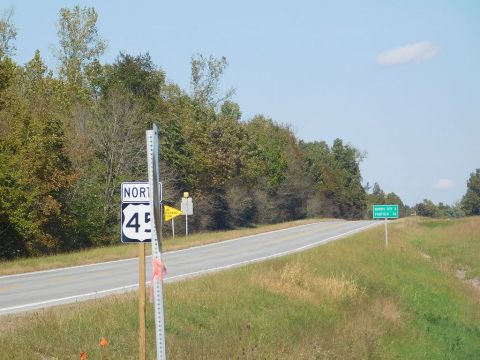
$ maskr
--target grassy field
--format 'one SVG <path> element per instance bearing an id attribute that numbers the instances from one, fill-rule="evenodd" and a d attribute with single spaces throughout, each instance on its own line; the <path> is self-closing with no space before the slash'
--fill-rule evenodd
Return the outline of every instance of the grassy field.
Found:
<path id="1" fill-rule="evenodd" d="M 90 249 L 57 255 L 32 258 L 26 258 L 9 261 L 0 262 L 0 276 L 18 273 L 43 270 L 71 266 L 88 264 L 130 258 L 138 256 L 138 246 L 135 244 L 120 244 L 112 246 Z M 211 232 L 192 234 L 188 237 L 182 236 L 178 236 L 174 238 L 165 238 L 163 244 L 163 251 L 176 250 L 204 244 L 222 241 L 255 234 L 323 221 L 326 221 L 330 219 L 306 219 L 270 225 L 266 225 L 250 228 L 244 228 L 235 230 Z M 146 247 L 147 254 L 151 253 L 149 246 Z"/>
<path id="2" fill-rule="evenodd" d="M 389 249 L 384 248 L 383 226 L 305 252 L 212 275 L 165 285 L 166 305 L 167 343 L 169 359 L 476 359 L 480 359 L 480 290 L 467 281 L 479 275 L 480 267 L 480 217 L 456 220 L 438 220 L 408 219 L 389 226 Z M 88 353 L 88 359 L 137 359 L 137 304 L 135 293 L 17 316 L 3 316 L 0 322 L 0 359 L 78 359 L 82 350 Z M 147 312 L 148 359 L 154 359 L 154 327 L 151 305 Z M 103 335 L 110 343 L 102 350 L 99 343 Z M 456 274 L 461 269 L 467 278 L 460 280 Z"/>

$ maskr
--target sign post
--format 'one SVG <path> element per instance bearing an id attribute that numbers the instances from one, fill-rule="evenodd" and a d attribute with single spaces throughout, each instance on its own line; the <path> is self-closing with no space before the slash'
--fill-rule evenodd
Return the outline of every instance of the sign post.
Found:
<path id="1" fill-rule="evenodd" d="M 153 234 L 157 234 L 151 229 L 158 225 L 153 220 L 151 214 L 155 214 L 152 210 L 151 198 L 152 196 L 156 199 L 157 205 L 152 205 L 156 208 L 160 207 L 163 196 L 162 191 L 162 185 L 156 177 L 156 187 L 150 187 L 150 183 L 144 182 L 128 182 L 122 183 L 121 192 L 122 205 L 121 222 L 122 226 L 121 233 L 121 241 L 124 243 L 139 243 L 139 360 L 145 360 L 146 352 L 145 317 L 146 305 L 145 286 L 146 282 L 145 273 L 145 242 L 152 242 Z M 151 151 L 147 160 L 153 164 L 153 155 L 150 161 Z M 148 146 L 148 130 L 147 133 L 147 148 L 150 149 Z M 162 299 L 162 310 L 163 308 L 163 297 Z M 160 357 L 157 359 L 165 359 Z M 153 189 L 152 193 L 149 191 Z"/>
<path id="2" fill-rule="evenodd" d="M 183 214 L 182 211 L 172 207 L 165 205 L 164 206 L 164 220 L 166 221 L 171 220 L 172 222 L 172 234 L 173 238 L 175 237 L 174 218 L 178 216 Z"/>
<path id="3" fill-rule="evenodd" d="M 189 193 L 184 191 L 184 195 L 181 202 L 181 210 L 182 212 L 185 216 L 185 226 L 186 236 L 188 236 L 188 217 L 189 215 L 193 215 L 193 202 L 191 197 L 189 197 Z"/>
<path id="4" fill-rule="evenodd" d="M 161 226 L 162 220 L 161 191 L 158 186 L 159 182 L 158 140 L 158 127 L 154 124 L 152 130 L 146 130 L 148 173 L 149 186 L 151 190 L 150 202 L 151 218 L 152 224 L 151 228 L 152 248 L 152 256 L 154 264 L 157 262 L 161 264 Z M 153 276 L 155 319 L 156 336 L 157 354 L 157 360 L 166 360 L 165 332 L 164 315 L 163 286 L 163 281 L 162 277 Z"/>
<path id="5" fill-rule="evenodd" d="M 394 205 L 373 205 L 373 219 L 384 219 L 385 223 L 385 247 L 388 247 L 388 231 L 387 220 L 390 219 L 397 219 L 399 216 L 399 212 L 398 205 L 392 204 Z"/>
<path id="6" fill-rule="evenodd" d="M 125 243 L 139 243 L 139 305 L 138 309 L 139 313 L 139 360 L 145 360 L 146 352 L 145 318 L 146 306 L 145 286 L 146 282 L 145 275 L 145 243 L 151 241 L 150 193 L 149 184 L 144 182 L 124 182 L 121 188 L 122 209 L 121 218 L 122 222 L 121 241 Z"/>
<path id="7" fill-rule="evenodd" d="M 145 274 L 145 243 L 141 242 L 139 245 L 139 360 L 145 360 L 146 356 L 146 339 L 145 320 L 146 304 L 145 285 L 146 281 Z"/>
<path id="8" fill-rule="evenodd" d="M 388 231 L 387 220 L 386 217 L 384 221 L 385 229 L 385 247 L 388 247 Z"/>

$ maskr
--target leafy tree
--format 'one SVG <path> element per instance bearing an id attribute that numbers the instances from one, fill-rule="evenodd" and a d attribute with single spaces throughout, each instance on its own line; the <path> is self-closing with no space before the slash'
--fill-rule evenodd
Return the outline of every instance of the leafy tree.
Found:
<path id="1" fill-rule="evenodd" d="M 476 169 L 476 171 L 470 174 L 470 177 L 467 183 L 467 193 L 463 196 L 461 204 L 462 209 L 464 210 L 466 215 L 471 216 L 476 215 L 480 215 L 480 169 Z"/>
<path id="2" fill-rule="evenodd" d="M 17 74 L 17 68 L 15 63 L 9 58 L 0 56 L 0 112 L 9 102 L 12 94 L 6 90 L 12 85 L 12 84 Z M 8 130 L 7 119 L 4 118 L 0 123 L 0 133 Z"/>
<path id="3" fill-rule="evenodd" d="M 12 20 L 13 14 L 13 10 L 5 11 L 2 18 L 0 18 L 0 111 L 5 106 L 8 101 L 9 94 L 5 91 L 11 84 L 16 75 L 16 64 L 11 60 L 10 56 L 14 54 L 15 47 L 11 42 L 16 38 L 17 32 Z M 0 131 L 6 131 L 7 123 L 6 125 L 3 120 L 0 124 Z"/>
<path id="4" fill-rule="evenodd" d="M 223 103 L 221 107 L 220 116 L 224 118 L 228 118 L 232 119 L 236 121 L 240 121 L 242 114 L 240 108 L 240 107 L 237 103 L 228 100 Z"/>
<path id="5" fill-rule="evenodd" d="M 79 169 L 77 182 L 71 199 L 73 212 L 77 215 L 77 228 L 81 229 L 78 235 L 81 243 L 106 244 L 115 240 L 112 231 L 119 220 L 117 205 L 119 201 L 119 191 L 121 182 L 129 180 L 143 180 L 146 172 L 144 133 L 142 114 L 132 95 L 112 91 L 108 96 L 97 102 L 93 109 L 86 109 L 85 122 L 88 146 L 92 152 L 90 160 Z"/>
<path id="6" fill-rule="evenodd" d="M 372 195 L 378 199 L 378 204 L 383 204 L 383 203 L 385 200 L 385 195 L 384 191 L 380 188 L 379 184 L 375 182 L 372 191 Z"/>
<path id="7" fill-rule="evenodd" d="M 1 115 L 10 117 L 9 132 L 1 135 L 0 142 L 1 155 L 0 190 L 0 217 L 8 230 L 6 236 L 22 241 L 2 250 L 1 256 L 9 258 L 20 254 L 24 255 L 51 252 L 67 247 L 65 241 L 69 238 L 65 235 L 69 227 L 68 215 L 64 213 L 65 195 L 73 179 L 69 161 L 65 152 L 65 138 L 62 126 L 62 122 L 55 112 L 57 105 L 57 82 L 47 70 L 37 51 L 34 57 L 16 77 L 8 89 L 10 100 Z"/>
<path id="8" fill-rule="evenodd" d="M 11 10 L 4 11 L 2 18 L 0 18 L 0 58 L 7 56 L 13 56 L 15 52 L 16 48 L 12 41 L 16 39 L 17 34 L 17 30 L 13 22 L 13 13 L 14 15 L 13 9 L 9 9 Z"/>
<path id="9" fill-rule="evenodd" d="M 306 143 L 302 144 L 306 154 L 306 173 L 313 182 L 314 194 L 309 195 L 310 199 L 308 205 L 310 215 L 318 216 L 341 217 L 347 218 L 360 217 L 360 213 L 365 206 L 365 191 L 360 184 L 361 178 L 359 171 L 358 162 L 360 161 L 359 152 L 349 145 L 344 146 L 340 139 L 336 139 L 331 149 L 325 142 Z"/>
<path id="10" fill-rule="evenodd" d="M 395 204 L 399 206 L 399 216 L 402 217 L 406 216 L 407 214 L 405 205 L 401 199 L 396 193 L 392 192 L 390 193 L 388 193 L 385 198 L 385 204 Z"/>
<path id="11" fill-rule="evenodd" d="M 233 95 L 234 91 L 233 89 L 229 90 L 223 95 L 219 95 L 219 86 L 220 80 L 228 64 L 227 58 L 223 57 L 217 59 L 212 56 L 206 58 L 201 54 L 191 57 L 191 79 L 192 97 L 195 103 L 215 107 L 224 101 L 229 99 Z"/>
<path id="12" fill-rule="evenodd" d="M 362 180 L 359 164 L 365 156 L 351 145 L 344 145 L 342 139 L 335 139 L 331 149 L 331 155 L 332 157 L 331 164 L 333 168 L 339 176 L 339 187 L 336 188 L 333 198 L 339 210 L 339 216 L 350 219 L 363 217 L 363 214 L 366 207 L 366 192 L 361 184 Z"/>
<path id="13" fill-rule="evenodd" d="M 309 179 L 305 177 L 305 155 L 298 143 L 294 135 L 289 131 L 289 136 L 285 151 L 287 162 L 287 167 L 284 175 L 284 179 L 280 184 L 274 196 L 274 202 L 276 217 L 272 219 L 274 222 L 287 221 L 299 219 L 306 217 L 307 211 L 305 204 L 311 187 Z"/>
<path id="14" fill-rule="evenodd" d="M 308 187 L 305 178 L 305 159 L 303 151 L 294 135 L 288 126 L 276 124 L 270 119 L 261 116 L 257 116 L 246 124 L 247 133 L 253 144 L 247 151 L 250 159 L 254 159 L 245 170 L 251 174 L 257 174 L 255 180 L 249 183 L 255 184 L 256 211 L 260 223 L 269 223 L 290 220 L 307 215 L 305 203 Z"/>
<path id="15" fill-rule="evenodd" d="M 460 202 L 457 202 L 451 206 L 446 206 L 442 211 L 442 216 L 449 218 L 460 218 L 465 216 L 465 212 L 462 210 Z"/>
<path id="16" fill-rule="evenodd" d="M 274 192 L 284 179 L 284 175 L 288 165 L 287 155 L 285 151 L 289 141 L 290 134 L 289 130 L 282 127 L 276 124 L 272 120 L 260 115 L 255 117 L 247 123 L 246 129 L 250 137 L 257 145 L 260 151 L 261 163 L 259 175 L 265 176 L 268 191 Z"/>
<path id="17" fill-rule="evenodd" d="M 330 176 L 329 172 L 331 159 L 329 147 L 326 142 L 322 141 L 321 142 L 301 143 L 306 155 L 306 172 L 314 184 L 315 190 L 320 191 L 323 189 L 330 180 Z"/>
<path id="18" fill-rule="evenodd" d="M 85 75 L 87 67 L 96 61 L 104 52 L 107 45 L 106 41 L 100 38 L 98 34 L 97 23 L 98 15 L 94 8 L 82 7 L 76 5 L 73 9 L 61 8 L 59 12 L 58 28 L 59 44 L 57 51 L 57 57 L 60 63 L 60 75 L 69 82 L 78 86 L 82 86 L 85 82 Z"/>
<path id="19" fill-rule="evenodd" d="M 372 189 L 372 193 L 367 195 L 368 207 L 367 205 L 366 218 L 368 219 L 372 219 L 373 205 L 379 204 L 378 205 L 387 203 L 385 193 L 377 182 L 375 182 L 373 187 Z"/>
<path id="20" fill-rule="evenodd" d="M 117 86 L 126 91 L 131 93 L 144 102 L 147 112 L 154 112 L 155 103 L 160 95 L 165 84 L 165 75 L 163 71 L 157 69 L 148 53 L 135 56 L 121 52 L 114 62 L 111 66 L 107 66 L 108 77 L 106 87 L 113 87 Z M 109 92 L 105 88 L 104 93 Z"/>
<path id="21" fill-rule="evenodd" d="M 421 216 L 430 217 L 439 217 L 439 212 L 438 208 L 432 201 L 428 199 L 424 199 L 422 203 L 415 204 L 415 208 L 417 215 Z"/>
<path id="22" fill-rule="evenodd" d="M 386 194 L 381 188 L 379 184 L 375 182 L 372 189 L 372 193 L 367 195 L 368 206 L 367 207 L 366 218 L 371 219 L 372 217 L 373 205 L 378 204 L 395 204 L 399 206 L 399 216 L 402 217 L 409 215 L 409 208 L 405 206 L 405 205 L 401 199 L 397 194 L 393 192 Z"/>

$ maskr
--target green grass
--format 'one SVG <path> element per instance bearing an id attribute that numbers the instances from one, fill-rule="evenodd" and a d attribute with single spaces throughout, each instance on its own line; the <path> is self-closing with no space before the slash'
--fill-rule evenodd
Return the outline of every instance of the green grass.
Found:
<path id="1" fill-rule="evenodd" d="M 71 266 L 88 264 L 130 258 L 138 256 L 138 246 L 135 244 L 119 244 L 107 247 L 96 248 L 49 256 L 26 258 L 0 262 L 0 276 L 5 275 Z M 228 240 L 244 236 L 254 235 L 259 233 L 283 229 L 291 227 L 322 221 L 326 221 L 329 219 L 306 219 L 270 225 L 266 225 L 255 227 L 224 231 L 208 232 L 193 234 L 187 237 L 183 236 L 178 236 L 174 238 L 165 238 L 163 244 L 163 251 L 176 250 L 204 244 Z M 150 246 L 147 244 L 147 254 L 151 253 Z"/>
<path id="2" fill-rule="evenodd" d="M 425 220 L 420 223 L 420 225 L 431 229 L 439 227 L 447 227 L 453 224 L 453 222 L 449 219 L 443 219 L 439 220 Z"/>
<path id="3" fill-rule="evenodd" d="M 451 226 L 424 226 L 424 220 L 411 219 L 389 224 L 389 248 L 385 250 L 381 227 L 301 253 L 216 274 L 165 285 L 166 306 L 167 342 L 169 359 L 460 359 L 480 359 L 480 291 L 455 277 L 455 269 L 465 268 L 471 278 L 477 272 L 480 262 L 480 217 L 453 221 Z M 0 323 L 0 358 L 13 359 L 78 359 L 81 351 L 86 351 L 89 359 L 137 359 L 137 303 L 135 293 L 17 316 L 3 316 Z M 147 359 L 154 359 L 154 330 L 152 307 L 148 305 L 147 322 Z M 99 342 L 104 335 L 110 342 L 102 354 Z"/>
<path id="4" fill-rule="evenodd" d="M 454 220 L 424 220 L 418 223 L 410 219 L 404 223 L 404 227 L 416 226 L 416 231 L 406 233 L 406 239 L 412 243 L 420 251 L 433 257 L 439 267 L 447 271 L 453 272 L 458 269 L 467 270 L 467 277 L 480 277 L 480 238 L 478 230 L 479 217 Z"/>

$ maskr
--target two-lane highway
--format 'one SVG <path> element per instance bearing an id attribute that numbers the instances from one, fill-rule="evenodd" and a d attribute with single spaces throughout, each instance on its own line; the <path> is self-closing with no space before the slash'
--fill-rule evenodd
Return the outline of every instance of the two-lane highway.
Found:
<path id="1" fill-rule="evenodd" d="M 264 260 L 308 249 L 352 234 L 382 223 L 370 221 L 329 221 L 295 227 L 186 249 L 164 253 L 163 260 L 169 270 L 165 282 L 178 280 L 184 278 Z M 15 313 L 84 300 L 138 289 L 138 258 L 108 262 L 0 277 L 0 314 Z M 147 257 L 147 264 L 151 265 L 150 257 Z M 151 270 L 148 265 L 147 278 Z"/>

